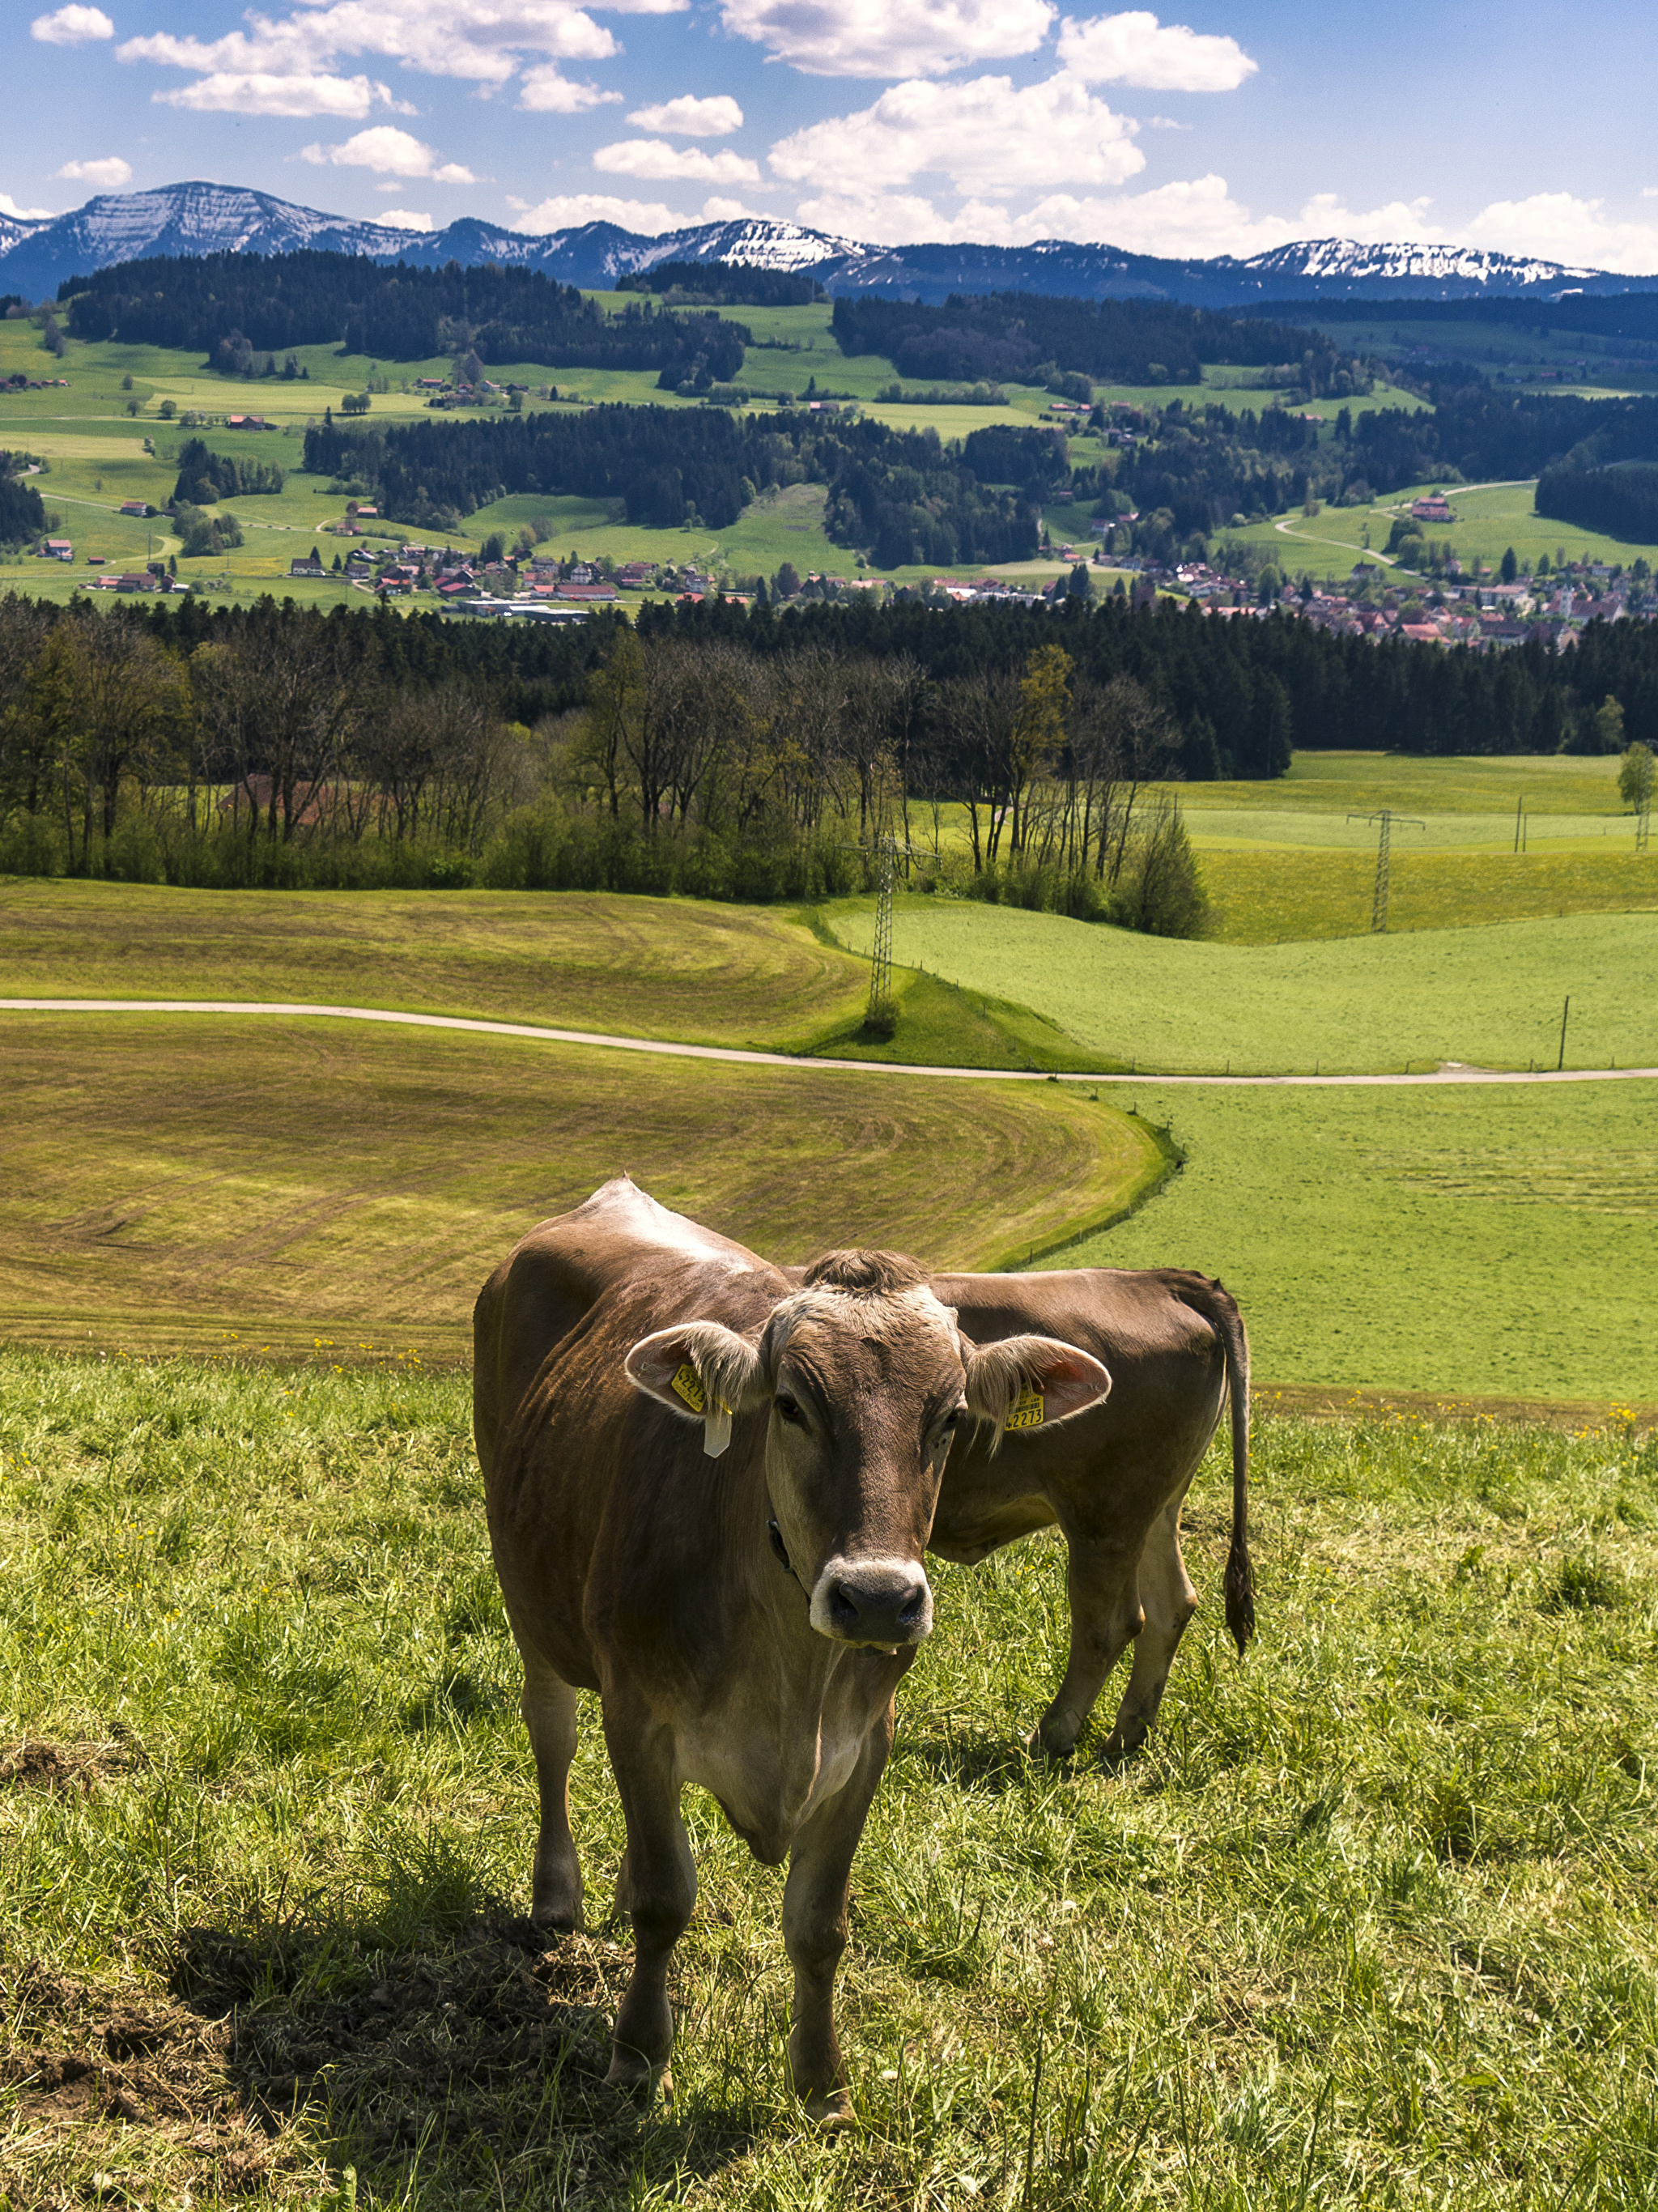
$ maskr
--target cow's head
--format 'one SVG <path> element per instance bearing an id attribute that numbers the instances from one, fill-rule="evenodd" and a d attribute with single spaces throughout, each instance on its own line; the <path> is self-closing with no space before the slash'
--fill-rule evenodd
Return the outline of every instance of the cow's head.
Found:
<path id="1" fill-rule="evenodd" d="M 921 1562 L 956 1428 L 973 1415 L 1002 1428 L 1060 1419 L 1100 1401 L 1111 1388 L 1108 1371 L 1088 1354 L 1050 1338 L 1020 1337 L 977 1349 L 960 1334 L 954 1310 L 941 1304 L 913 1261 L 883 1252 L 856 1250 L 825 1255 L 751 1335 L 740 1335 L 716 1322 L 694 1322 L 657 1333 L 634 1346 L 625 1364 L 631 1382 L 683 1418 L 703 1424 L 705 1450 L 716 1456 L 727 1448 L 733 1417 L 769 1407 L 764 1465 L 769 1500 L 789 1565 L 809 1595 L 811 1626 L 834 1640 L 891 1650 L 920 1643 L 932 1629 L 932 1595 Z"/>

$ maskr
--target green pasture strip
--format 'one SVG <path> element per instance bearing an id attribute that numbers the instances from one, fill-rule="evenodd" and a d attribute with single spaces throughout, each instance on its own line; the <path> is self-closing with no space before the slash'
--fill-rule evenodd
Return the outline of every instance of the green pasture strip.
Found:
<path id="1" fill-rule="evenodd" d="M 1183 803 L 1196 808 L 1344 814 L 1388 806 L 1402 814 L 1495 814 L 1512 819 L 1516 800 L 1522 800 L 1527 814 L 1620 815 L 1617 759 L 1563 756 L 1430 757 L 1381 753 L 1299 750 L 1284 776 L 1268 781 L 1202 783 L 1182 787 Z"/>
<path id="2" fill-rule="evenodd" d="M 1658 1351 L 1646 1318 L 1658 1195 L 1650 1165 L 1658 1083 L 1396 1090 L 1241 1091 L 1161 1088 L 1151 1079 L 1101 1087 L 1100 1095 L 1169 1131 L 1187 1163 L 1131 1220 L 1075 1246 L 1065 1264 L 1191 1267 L 1222 1278 L 1239 1299 L 1251 1328 L 1256 1375 L 1272 1382 L 1528 1400 L 1658 1400 Z"/>
<path id="3" fill-rule="evenodd" d="M 63 880 L 0 878 L 0 995 L 301 1000 L 521 1021 L 615 1034 L 789 1049 L 860 1014 L 868 993 L 867 967 L 783 910 L 599 893 L 426 892 L 239 893 Z"/>
<path id="4" fill-rule="evenodd" d="M 1533 483 L 1462 489 L 1441 482 L 1388 493 L 1370 507 L 1324 507 L 1316 517 L 1306 517 L 1298 507 L 1278 518 L 1223 532 L 1224 540 L 1269 550 L 1279 567 L 1290 574 L 1345 579 L 1359 557 L 1382 556 L 1394 515 L 1408 514 L 1411 502 L 1431 489 L 1445 489 L 1455 520 L 1424 526 L 1428 538 L 1452 544 L 1466 566 L 1476 557 L 1493 570 L 1510 546 L 1522 563 L 1546 552 L 1551 561 L 1601 562 L 1628 566 L 1639 554 L 1654 555 L 1654 544 L 1622 539 L 1535 514 Z M 1406 589 L 1412 573 L 1391 562 L 1384 564 L 1388 581 Z"/>
<path id="5" fill-rule="evenodd" d="M 1402 838 L 1392 848 L 1388 933 L 1473 928 L 1493 922 L 1562 917 L 1595 912 L 1650 913 L 1658 908 L 1658 860 L 1625 850 L 1612 854 L 1585 847 L 1564 852 L 1533 848 L 1524 854 L 1406 850 Z M 1201 876 L 1211 901 L 1211 941 L 1253 945 L 1368 935 L 1372 926 L 1376 862 L 1374 853 L 1295 848 L 1260 851 L 1201 845 Z"/>
<path id="6" fill-rule="evenodd" d="M 1651 987 L 1658 949 L 1658 924 L 1649 914 L 1600 914 L 1359 937 L 1336 943 L 1248 945 L 1173 941 L 975 902 L 908 895 L 896 903 L 894 957 L 964 988 L 1020 1000 L 1091 1051 L 1172 1073 L 1303 1073 L 1422 1070 L 1444 1060 L 1516 1068 L 1556 1065 L 1564 999 L 1572 997 L 1565 1064 L 1580 1068 L 1658 1065 L 1658 1003 Z M 836 935 L 853 951 L 868 951 L 873 918 L 855 906 L 825 910 Z"/>
<path id="7" fill-rule="evenodd" d="M 8 1358 L 0 1360 L 0 1690 L 6 1734 L 0 1972 L 6 1998 L 0 2189 L 9 2201 L 451 2212 L 483 2204 L 806 2209 L 980 2203 L 1006 2209 L 1375 2207 L 1491 2206 L 1650 2204 L 1658 1977 L 1651 1772 L 1657 1729 L 1658 1447 L 1617 1421 L 1570 1435 L 1537 1425 L 1258 1419 L 1253 1510 L 1260 1636 L 1241 1665 L 1219 1626 L 1227 1478 L 1217 1452 L 1193 1492 L 1186 1550 L 1201 1596 L 1147 1753 L 1119 1777 L 1091 1762 L 1045 1769 L 1018 1749 L 1064 1663 L 1064 1551 L 1037 1537 L 972 1570 L 933 1566 L 938 1626 L 900 1690 L 895 1753 L 859 1847 L 839 2010 L 861 2127 L 828 2139 L 805 2124 L 781 2072 L 790 1978 L 778 1930 L 783 1871 L 758 1869 L 701 1792 L 684 1798 L 701 1898 L 675 1960 L 675 2101 L 643 2112 L 600 2086 L 631 1933 L 604 1917 L 623 1842 L 594 1699 L 583 1696 L 573 1796 L 592 1932 L 545 1942 L 524 1923 L 536 1807 L 511 1650 L 485 1541 L 464 1377 L 422 1372 Z"/>
<path id="8" fill-rule="evenodd" d="M 335 1343 L 341 1357 L 409 1350 L 451 1360 L 470 1357 L 471 1304 L 492 1266 L 537 1221 L 574 1206 L 609 1177 L 626 1171 L 659 1200 L 782 1260 L 802 1261 L 852 1234 L 948 1265 L 994 1267 L 1120 1214 L 1164 1164 L 1154 1135 L 1072 1086 L 987 1085 L 818 1067 L 756 1067 L 301 1017 L 0 1014 L 6 1083 L 7 1176 L 0 1197 L 0 1340 L 142 1352 L 240 1346 L 262 1356 Z"/>

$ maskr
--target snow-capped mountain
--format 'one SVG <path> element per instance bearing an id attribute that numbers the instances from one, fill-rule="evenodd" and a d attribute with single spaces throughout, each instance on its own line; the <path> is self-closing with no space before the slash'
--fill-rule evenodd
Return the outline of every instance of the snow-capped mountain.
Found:
<path id="1" fill-rule="evenodd" d="M 1182 260 L 1132 253 L 1108 245 L 1047 240 L 1024 247 L 936 244 L 896 247 L 861 243 L 785 221 L 759 218 L 704 224 L 653 237 L 600 222 L 537 236 L 470 217 L 429 233 L 325 214 L 247 189 L 195 182 L 125 195 L 100 195 L 69 215 L 37 222 L 0 216 L 0 289 L 33 300 L 53 295 L 63 279 L 141 257 L 232 251 L 271 254 L 312 247 L 428 266 L 495 263 L 532 268 L 562 282 L 598 288 L 665 260 L 724 261 L 773 270 L 811 271 L 831 292 L 877 292 L 931 301 L 954 293 L 1008 289 L 1083 297 L 1161 298 L 1218 307 L 1355 297 L 1436 298 L 1627 292 L 1658 289 L 1658 276 L 1644 278 L 1450 246 L 1366 245 L 1337 239 L 1301 242 L 1253 257 Z"/>

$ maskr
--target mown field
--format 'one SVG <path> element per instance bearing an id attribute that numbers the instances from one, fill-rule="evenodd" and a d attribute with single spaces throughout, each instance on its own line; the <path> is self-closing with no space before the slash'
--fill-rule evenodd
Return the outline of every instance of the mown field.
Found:
<path id="1" fill-rule="evenodd" d="M 7 1177 L 0 1198 L 0 1339 L 102 1350 L 241 1346 L 263 1354 L 337 1341 L 342 1356 L 392 1350 L 452 1360 L 470 1358 L 471 1304 L 486 1275 L 525 1230 L 624 1171 L 663 1200 L 780 1259 L 799 1261 L 852 1236 L 957 1265 L 993 1267 L 1045 1248 L 1118 1211 L 1164 1170 L 1164 1154 L 1151 1132 L 1072 1086 L 980 1085 L 838 1070 L 747 1067 L 457 1034 L 286 1018 L 0 1014 L 7 1105 Z"/>
<path id="2" fill-rule="evenodd" d="M 1066 1614 L 1060 1552 L 1035 1539 L 974 1570 L 937 1570 L 938 1630 L 901 1690 L 897 1745 L 860 1848 L 840 2012 L 861 2125 L 835 2140 L 813 2132 L 784 2087 L 780 1873 L 757 1869 L 701 1794 L 686 1793 L 701 1899 L 677 1956 L 675 2102 L 642 2112 L 600 2086 L 629 1934 L 604 1917 L 623 1836 L 591 1699 L 574 1782 L 591 1932 L 545 1947 L 525 1924 L 534 1795 L 511 1654 L 488 1560 L 464 1378 L 403 1371 L 70 1362 L 11 1353 L 0 1362 L 0 1698 L 4 1704 L 0 1984 L 6 1991 L 0 2191 L 14 2205 L 549 2207 L 1189 2208 L 1650 2206 L 1658 2196 L 1658 1951 L 1653 1924 L 1658 1448 L 1616 1421 L 1592 1430 L 1260 1419 L 1254 1515 L 1261 1636 L 1240 1665 L 1218 1625 L 1225 1483 L 1218 1461 L 1199 1479 L 1187 1557 L 1203 1595 L 1149 1751 L 1128 1770 L 1037 1767 L 1018 1748 L 1060 1665 Z"/>
<path id="3" fill-rule="evenodd" d="M 1649 913 L 1607 913 L 1347 938 L 1339 942 L 1247 944 L 1156 939 L 1043 915 L 912 894 L 896 902 L 894 958 L 932 972 L 965 991 L 1020 997 L 1091 1051 L 1170 1073 L 1298 1073 L 1424 1070 L 1445 1060 L 1517 1069 L 1557 1064 L 1564 999 L 1572 999 L 1564 1060 L 1570 1068 L 1658 1066 L 1658 1006 L 1649 988 L 1658 953 L 1658 924 Z M 870 901 L 829 908 L 835 934 L 853 951 L 867 952 L 873 924 Z"/>
<path id="4" fill-rule="evenodd" d="M 1658 1401 L 1658 1351 L 1646 1318 L 1658 1190 L 1650 1169 L 1658 1081 L 1566 1085 L 1266 1090 L 1160 1087 L 1151 1079 L 1101 1088 L 1101 1096 L 1169 1131 L 1186 1163 L 1132 1218 L 1076 1244 L 1056 1264 L 1191 1267 L 1224 1280 L 1245 1310 L 1260 1382 L 1526 1401 Z"/>

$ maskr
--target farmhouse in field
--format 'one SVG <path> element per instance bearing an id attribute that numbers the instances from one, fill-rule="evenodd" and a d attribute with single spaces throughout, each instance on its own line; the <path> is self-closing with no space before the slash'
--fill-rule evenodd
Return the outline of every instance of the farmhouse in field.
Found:
<path id="1" fill-rule="evenodd" d="M 1412 518 L 1417 520 L 1447 523 L 1454 521 L 1455 518 L 1444 494 L 1438 490 L 1412 502 L 1411 511 Z"/>

